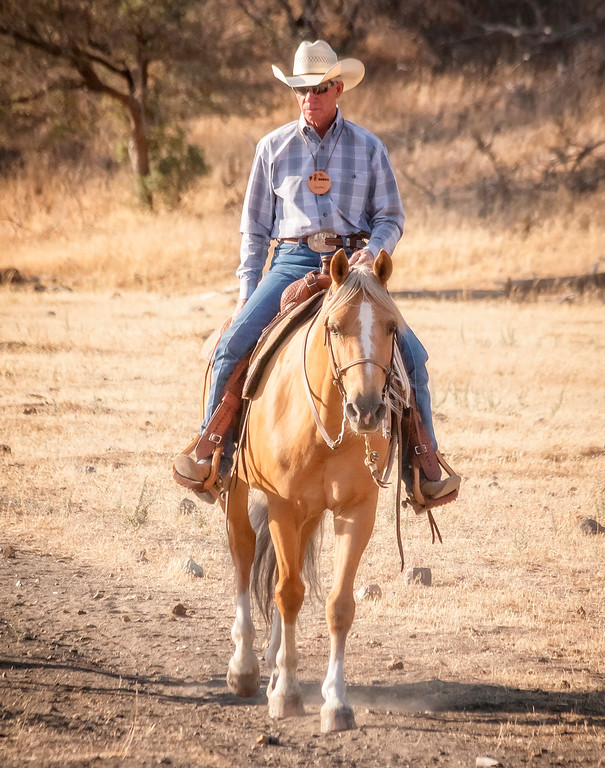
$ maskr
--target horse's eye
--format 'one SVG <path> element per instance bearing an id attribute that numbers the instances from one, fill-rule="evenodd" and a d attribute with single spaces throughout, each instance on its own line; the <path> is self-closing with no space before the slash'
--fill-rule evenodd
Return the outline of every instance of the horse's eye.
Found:
<path id="1" fill-rule="evenodd" d="M 393 322 L 394 323 L 390 323 L 387 327 L 387 335 L 393 335 L 397 330 L 397 324 Z"/>
<path id="2" fill-rule="evenodd" d="M 330 334 L 334 336 L 338 336 L 340 332 L 338 325 L 334 323 L 330 323 L 328 327 Z"/>

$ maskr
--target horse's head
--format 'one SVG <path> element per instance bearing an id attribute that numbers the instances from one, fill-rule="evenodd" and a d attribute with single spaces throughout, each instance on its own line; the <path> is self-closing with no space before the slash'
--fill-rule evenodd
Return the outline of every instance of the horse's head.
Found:
<path id="1" fill-rule="evenodd" d="M 360 435 L 377 431 L 386 415 L 385 392 L 392 371 L 396 332 L 405 322 L 385 288 L 392 271 L 392 259 L 382 250 L 372 266 L 350 267 L 344 251 L 340 250 L 332 258 L 330 268 L 332 288 L 324 306 L 326 335 L 334 376 L 345 397 L 345 413 L 353 430 Z"/>

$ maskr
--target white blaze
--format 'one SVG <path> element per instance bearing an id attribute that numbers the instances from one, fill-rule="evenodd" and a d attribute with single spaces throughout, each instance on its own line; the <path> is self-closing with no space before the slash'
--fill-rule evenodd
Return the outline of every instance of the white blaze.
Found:
<path id="1" fill-rule="evenodd" d="M 374 310 L 372 305 L 368 300 L 364 300 L 361 305 L 359 315 L 360 326 L 361 330 L 360 335 L 361 348 L 362 356 L 367 358 L 371 357 L 372 347 L 372 333 L 374 321 Z"/>

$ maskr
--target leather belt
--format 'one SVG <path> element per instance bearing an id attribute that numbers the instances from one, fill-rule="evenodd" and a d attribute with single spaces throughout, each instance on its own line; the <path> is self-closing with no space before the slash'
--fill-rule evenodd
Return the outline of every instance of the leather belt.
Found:
<path id="1" fill-rule="evenodd" d="M 311 235 L 305 236 L 298 238 L 279 238 L 279 242 L 301 243 L 305 244 L 314 251 L 321 253 L 327 253 L 333 251 L 339 247 L 349 248 L 356 250 L 363 248 L 367 245 L 369 234 L 364 232 L 355 233 L 350 235 L 342 236 L 329 232 L 318 232 Z"/>

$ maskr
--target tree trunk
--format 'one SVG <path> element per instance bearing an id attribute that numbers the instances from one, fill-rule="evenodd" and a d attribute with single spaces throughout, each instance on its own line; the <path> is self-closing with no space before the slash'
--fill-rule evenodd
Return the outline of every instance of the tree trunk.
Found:
<path id="1" fill-rule="evenodd" d="M 149 159 L 149 144 L 147 123 L 142 103 L 131 96 L 129 103 L 129 109 L 131 121 L 131 140 L 129 146 L 129 151 L 131 163 L 135 176 L 137 194 L 140 202 L 150 209 L 153 209 L 153 197 L 148 182 L 150 170 Z"/>

